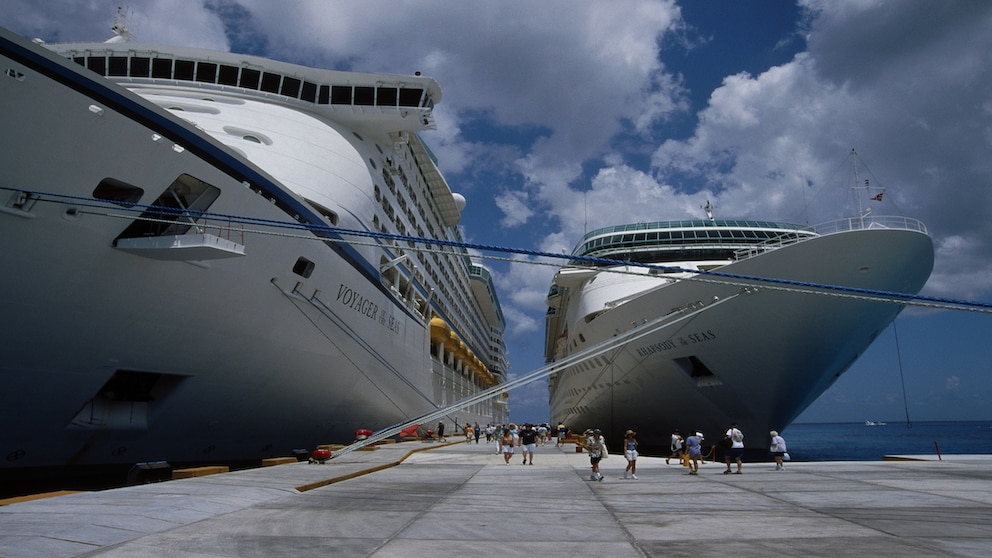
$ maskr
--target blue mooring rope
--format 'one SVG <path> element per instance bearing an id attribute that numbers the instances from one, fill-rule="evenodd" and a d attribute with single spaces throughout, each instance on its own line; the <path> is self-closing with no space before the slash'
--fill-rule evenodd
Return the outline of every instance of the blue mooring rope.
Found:
<path id="1" fill-rule="evenodd" d="M 958 309 L 992 314 L 992 303 L 841 286 L 774 278 L 743 275 L 710 270 L 692 270 L 679 267 L 549 252 L 529 249 L 422 237 L 335 227 L 319 223 L 308 222 L 303 216 L 296 216 L 297 222 L 290 222 L 237 215 L 122 202 L 110 202 L 90 197 L 0 187 L 1 190 L 20 191 L 37 197 L 38 201 L 61 203 L 70 200 L 78 206 L 129 212 L 166 216 L 188 216 L 194 219 L 204 217 L 232 223 L 262 225 L 274 228 L 309 232 L 331 240 L 341 240 L 345 236 L 362 237 L 383 240 L 391 240 L 439 246 L 546 258 L 593 264 L 600 266 L 609 265 L 629 266 L 660 270 L 664 272 L 682 272 L 729 279 L 743 280 L 890 299 L 894 302 L 912 302 L 919 301 L 952 306 Z M 43 196 L 54 198 L 46 201 Z"/>

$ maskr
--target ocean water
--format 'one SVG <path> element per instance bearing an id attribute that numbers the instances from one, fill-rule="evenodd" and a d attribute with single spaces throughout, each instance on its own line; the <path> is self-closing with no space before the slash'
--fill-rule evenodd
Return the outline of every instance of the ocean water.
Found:
<path id="1" fill-rule="evenodd" d="M 796 461 L 845 461 L 880 460 L 885 455 L 937 455 L 938 449 L 942 455 L 957 454 L 992 454 L 992 421 L 976 422 L 913 422 L 889 422 L 885 425 L 867 426 L 863 423 L 809 423 L 793 424 L 780 433 L 786 442 L 791 458 Z M 756 436 L 749 434 L 747 438 L 749 448 L 757 446 Z"/>

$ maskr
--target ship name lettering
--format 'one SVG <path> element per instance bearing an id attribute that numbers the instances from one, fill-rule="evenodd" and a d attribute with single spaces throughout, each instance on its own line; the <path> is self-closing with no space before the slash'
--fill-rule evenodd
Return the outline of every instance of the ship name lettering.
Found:
<path id="1" fill-rule="evenodd" d="M 400 320 L 392 315 L 387 315 L 384 311 L 379 319 L 379 323 L 390 331 L 394 333 L 399 333 L 401 324 Z"/>
<path id="2" fill-rule="evenodd" d="M 372 320 L 376 320 L 379 309 L 376 304 L 344 284 L 340 284 L 336 300 L 345 306 L 367 317 Z"/>
<path id="3" fill-rule="evenodd" d="M 687 346 L 716 339 L 717 335 L 711 330 L 696 332 L 682 336 L 643 346 L 636 349 L 636 353 L 641 357 L 646 357 L 652 354 L 669 351 L 680 346 Z"/>
<path id="4" fill-rule="evenodd" d="M 692 333 L 680 338 L 681 345 L 689 345 L 703 342 L 715 339 L 716 337 L 712 330 L 708 330 L 700 332 Z"/>

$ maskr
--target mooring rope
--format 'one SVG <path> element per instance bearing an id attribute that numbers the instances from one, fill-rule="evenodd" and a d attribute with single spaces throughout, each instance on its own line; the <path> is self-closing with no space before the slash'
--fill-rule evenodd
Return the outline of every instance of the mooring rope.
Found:
<path id="1" fill-rule="evenodd" d="M 282 233 L 261 229 L 236 229 L 239 234 L 252 234 L 381 247 L 379 243 L 348 240 L 342 237 L 356 237 L 382 241 L 408 243 L 402 250 L 449 254 L 450 252 L 429 248 L 433 246 L 464 250 L 466 256 L 482 259 L 562 267 L 561 260 L 566 260 L 566 267 L 599 269 L 609 265 L 611 273 L 624 272 L 613 267 L 629 267 L 692 275 L 678 280 L 703 281 L 735 286 L 752 286 L 755 281 L 763 284 L 762 288 L 790 292 L 847 298 L 929 308 L 968 311 L 980 313 L 992 313 L 992 303 L 816 283 L 810 282 L 728 273 L 715 270 L 698 270 L 672 266 L 550 252 L 529 249 L 345 228 L 306 222 L 301 218 L 294 222 L 168 207 L 107 201 L 89 197 L 10 188 L 6 187 L 0 189 L 27 193 L 39 201 L 92 208 L 100 211 L 80 211 L 92 215 L 174 224 L 174 220 L 140 216 L 146 212 L 159 216 L 181 215 L 212 219 L 232 224 L 255 225 L 311 234 Z M 468 250 L 546 258 L 553 262 L 500 257 L 484 254 L 469 254 Z"/>

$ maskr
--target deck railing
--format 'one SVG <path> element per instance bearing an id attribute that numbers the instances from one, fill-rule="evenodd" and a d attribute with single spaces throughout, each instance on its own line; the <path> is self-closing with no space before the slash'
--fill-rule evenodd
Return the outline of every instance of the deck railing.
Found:
<path id="1" fill-rule="evenodd" d="M 906 230 L 915 231 L 928 234 L 926 226 L 919 220 L 912 218 L 900 216 L 868 216 L 866 217 L 851 217 L 827 222 L 813 226 L 813 230 L 820 236 L 858 230 L 879 229 Z M 779 237 L 735 251 L 735 260 L 741 260 L 746 259 L 768 251 L 814 238 L 809 236 L 789 234 L 784 234 Z"/>

